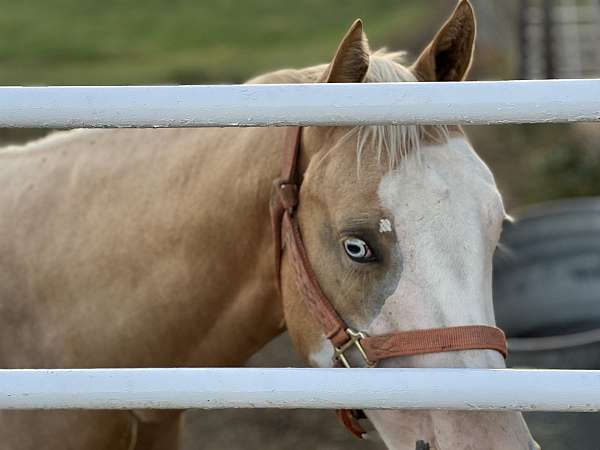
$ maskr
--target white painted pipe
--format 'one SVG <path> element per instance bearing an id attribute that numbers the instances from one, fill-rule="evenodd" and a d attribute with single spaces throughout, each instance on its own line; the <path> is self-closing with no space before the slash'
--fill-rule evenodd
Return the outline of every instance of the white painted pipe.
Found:
<path id="1" fill-rule="evenodd" d="M 54 409 L 77 408 L 95 409 L 188 408 L 328 408 L 490 410 L 561 411 L 600 411 L 600 371 L 543 370 L 425 369 L 265 369 L 243 368 L 213 369 L 186 368 L 175 369 L 0 370 L 0 409 Z"/>
<path id="2" fill-rule="evenodd" d="M 586 80 L 545 80 L 441 83 L 403 83 L 252 85 L 97 87 L 0 87 L 0 127 L 78 128 L 83 127 L 191 127 L 317 125 L 418 124 L 471 124 L 600 121 L 600 79 Z"/>

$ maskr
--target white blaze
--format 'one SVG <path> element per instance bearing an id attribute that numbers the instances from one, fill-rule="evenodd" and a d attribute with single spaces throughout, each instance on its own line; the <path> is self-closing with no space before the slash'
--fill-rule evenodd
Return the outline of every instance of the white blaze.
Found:
<path id="1" fill-rule="evenodd" d="M 500 234 L 504 213 L 501 198 L 491 173 L 464 138 L 452 138 L 444 145 L 422 147 L 404 158 L 401 167 L 382 177 L 378 192 L 381 205 L 393 214 L 393 221 L 402 261 L 402 272 L 395 292 L 387 298 L 377 316 L 372 319 L 366 331 L 372 335 L 408 330 L 464 325 L 494 325 L 492 298 L 492 256 Z M 483 450 L 525 450 L 532 440 L 519 413 L 488 414 L 426 411 L 417 412 L 387 411 L 368 411 L 367 414 L 390 449 L 413 450 L 417 439 L 431 442 L 432 450 L 447 450 L 461 448 L 477 448 Z M 492 350 L 442 353 L 392 359 L 380 362 L 381 367 L 505 367 L 501 355 Z"/>
<path id="2" fill-rule="evenodd" d="M 375 335 L 401 330 L 431 328 L 449 326 L 494 323 L 491 294 L 492 257 L 499 235 L 504 214 L 501 198 L 490 171 L 477 156 L 464 138 L 452 138 L 445 146 L 424 146 L 416 153 L 407 155 L 400 168 L 391 172 L 382 178 L 378 192 L 382 206 L 393 213 L 396 234 L 402 258 L 403 269 L 397 289 L 385 302 L 379 314 L 370 324 L 369 333 Z M 444 364 L 454 366 L 451 361 L 456 355 L 447 354 L 413 358 L 414 365 L 427 365 L 424 360 L 435 360 L 434 365 Z"/>

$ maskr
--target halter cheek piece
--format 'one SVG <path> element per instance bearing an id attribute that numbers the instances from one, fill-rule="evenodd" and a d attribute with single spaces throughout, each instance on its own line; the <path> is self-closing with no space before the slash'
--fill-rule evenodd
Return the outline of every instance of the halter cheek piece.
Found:
<path id="1" fill-rule="evenodd" d="M 346 352 L 352 348 L 356 349 L 364 361 L 365 366 L 374 367 L 378 361 L 387 358 L 422 354 L 481 349 L 494 350 L 507 357 L 506 339 L 502 330 L 493 326 L 481 325 L 460 326 L 399 332 L 375 336 L 369 336 L 364 332 L 352 329 L 340 317 L 322 290 L 310 263 L 304 246 L 295 212 L 299 201 L 299 179 L 297 168 L 301 144 L 302 126 L 287 129 L 283 151 L 281 178 L 274 181 L 271 205 L 271 218 L 275 244 L 276 273 L 280 283 L 281 253 L 284 247 L 289 253 L 288 258 L 292 266 L 297 287 L 313 317 L 320 325 L 325 335 L 331 342 L 334 348 L 335 365 L 350 367 Z M 364 432 L 356 420 L 365 416 L 361 411 L 339 410 L 338 415 L 346 427 L 356 436 L 363 437 Z"/>

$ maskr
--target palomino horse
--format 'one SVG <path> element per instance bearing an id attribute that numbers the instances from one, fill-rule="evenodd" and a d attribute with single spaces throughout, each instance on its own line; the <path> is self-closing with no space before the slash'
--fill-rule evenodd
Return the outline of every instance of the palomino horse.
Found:
<path id="1" fill-rule="evenodd" d="M 5 148 L 0 154 L 0 207 L 0 365 L 5 368 L 223 366 L 239 365 L 287 327 L 298 351 L 312 366 L 331 367 L 333 351 L 296 283 L 287 247 L 281 261 L 281 295 L 273 256 L 275 245 L 269 214 L 272 181 L 278 177 L 288 128 L 75 131 L 60 133 L 20 147 Z M 303 129 L 297 172 L 301 181 L 299 208 L 294 212 L 310 264 L 324 295 L 347 324 L 370 335 L 444 327 L 494 324 L 491 283 L 492 257 L 506 215 L 493 177 L 458 127 L 373 126 L 353 128 L 331 127 Z M 411 67 L 402 66 L 400 54 L 370 53 L 360 20 L 345 35 L 331 64 L 299 70 L 286 70 L 259 77 L 255 83 L 457 81 L 464 79 L 471 62 L 475 30 L 472 7 L 464 0 Z M 41 412 L 1 412 L 0 421 L 1 448 L 14 450 L 45 449 L 176 449 L 180 416 L 179 412 Z M 523 450 L 537 448 L 520 414 L 515 412 L 365 411 L 389 448 L 414 450 L 416 441 L 426 440 L 432 449 Z M 494 350 L 481 349 L 388 358 L 380 363 L 386 367 L 505 367 L 502 355 Z M 353 349 L 346 355 L 352 363 L 364 364 Z"/>

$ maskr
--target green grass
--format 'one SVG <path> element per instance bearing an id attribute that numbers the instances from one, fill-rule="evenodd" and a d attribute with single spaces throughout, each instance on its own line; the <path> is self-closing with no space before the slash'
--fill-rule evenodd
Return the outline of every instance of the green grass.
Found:
<path id="1" fill-rule="evenodd" d="M 115 0 L 0 0 L 0 85 L 139 84 L 172 83 L 237 82 L 266 71 L 287 66 L 300 67 L 325 61 L 330 58 L 345 30 L 356 17 L 362 17 L 373 47 L 400 42 L 414 42 L 415 36 L 433 34 L 435 22 L 441 17 L 417 0 L 302 0 L 295 1 L 259 0 L 248 1 L 156 0 L 135 1 Z"/>
<path id="2" fill-rule="evenodd" d="M 411 0 L 214 0 L 209 2 L 198 0 L 0 0 L 0 85 L 97 85 L 183 83 L 240 82 L 260 73 L 284 67 L 300 67 L 328 61 L 347 28 L 357 16 L 362 18 L 373 49 L 383 46 L 418 51 L 435 32 L 451 8 L 434 8 L 444 2 Z M 509 204 L 520 204 L 568 195 L 600 194 L 600 162 L 584 149 L 574 130 L 568 126 L 523 126 L 509 127 L 477 127 L 471 130 L 477 148 L 490 163 L 504 189 Z M 506 56 L 489 47 L 478 52 L 474 78 L 508 76 Z M 25 141 L 40 134 L 40 130 L 0 130 L 0 145 Z"/>

